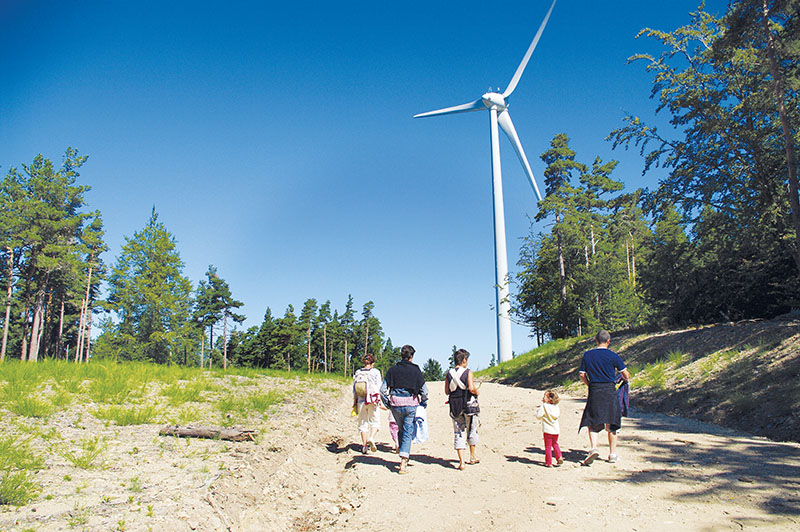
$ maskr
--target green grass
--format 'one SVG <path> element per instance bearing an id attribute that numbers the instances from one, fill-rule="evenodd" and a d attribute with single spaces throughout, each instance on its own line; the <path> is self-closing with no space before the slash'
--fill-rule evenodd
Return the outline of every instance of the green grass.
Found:
<path id="1" fill-rule="evenodd" d="M 584 346 L 579 345 L 589 337 L 584 337 L 554 340 L 546 343 L 527 353 L 518 356 L 511 360 L 475 373 L 478 377 L 522 379 L 548 372 L 563 358 L 571 356 L 572 352 L 582 351 Z"/>
<path id="2" fill-rule="evenodd" d="M 113 405 L 106 407 L 99 407 L 92 414 L 99 419 L 114 421 L 116 425 L 121 426 L 150 424 L 159 422 L 160 416 L 160 410 L 153 405 L 141 406 L 132 406 Z"/>
<path id="3" fill-rule="evenodd" d="M 280 392 L 273 390 L 266 392 L 257 391 L 251 394 L 248 398 L 249 406 L 251 410 L 264 414 L 268 409 L 277 404 L 281 403 L 284 399 L 284 395 Z"/>
<path id="4" fill-rule="evenodd" d="M 167 397 L 169 404 L 173 406 L 177 406 L 182 405 L 188 402 L 198 402 L 202 401 L 202 392 L 208 392 L 217 391 L 219 387 L 203 379 L 196 379 L 182 384 L 176 383 L 170 384 L 162 388 L 161 395 Z"/>
<path id="5" fill-rule="evenodd" d="M 671 364 L 675 367 L 679 367 L 685 362 L 686 356 L 682 351 L 677 350 L 673 350 L 667 354 L 667 358 Z"/>
<path id="6" fill-rule="evenodd" d="M 664 389 L 666 386 L 667 368 L 668 364 L 664 359 L 659 361 L 649 364 L 637 372 L 632 378 L 632 382 L 633 386 L 638 388 L 645 387 L 649 387 L 657 389 Z"/>
<path id="7" fill-rule="evenodd" d="M 32 394 L 27 396 L 18 398 L 6 404 L 5 407 L 11 412 L 21 416 L 37 418 L 48 418 L 55 410 L 55 406 L 50 402 L 42 400 Z"/>
<path id="8" fill-rule="evenodd" d="M 35 480 L 35 473 L 43 467 L 43 460 L 30 449 L 30 440 L 22 440 L 15 436 L 0 436 L 0 505 L 23 505 L 37 497 L 40 491 L 40 487 Z"/>
<path id="9" fill-rule="evenodd" d="M 99 459 L 106 450 L 107 444 L 103 438 L 96 436 L 83 439 L 78 445 L 76 450 L 64 445 L 59 445 L 53 449 L 60 455 L 75 466 L 81 469 L 91 469 L 103 466 Z"/>

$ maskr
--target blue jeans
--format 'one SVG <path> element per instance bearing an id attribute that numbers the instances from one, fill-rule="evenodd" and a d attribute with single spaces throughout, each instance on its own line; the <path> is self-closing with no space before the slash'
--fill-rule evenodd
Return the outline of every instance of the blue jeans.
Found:
<path id="1" fill-rule="evenodd" d="M 411 444 L 414 437 L 415 429 L 414 422 L 417 406 L 404 406 L 402 407 L 393 407 L 391 408 L 394 419 L 398 426 L 399 456 L 403 458 L 408 458 L 410 453 Z"/>

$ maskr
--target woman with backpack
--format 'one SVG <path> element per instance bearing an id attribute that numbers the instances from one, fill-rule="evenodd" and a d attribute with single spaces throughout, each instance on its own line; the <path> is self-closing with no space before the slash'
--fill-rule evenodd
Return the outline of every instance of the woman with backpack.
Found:
<path id="1" fill-rule="evenodd" d="M 424 377 L 419 367 L 412 362 L 415 350 L 411 345 L 404 345 L 401 349 L 401 361 L 387 371 L 386 376 L 381 386 L 380 392 L 384 404 L 391 409 L 394 418 L 398 426 L 398 432 L 400 463 L 398 474 L 407 474 L 407 466 L 409 459 L 411 444 L 415 434 L 415 418 L 418 406 L 426 406 L 428 393 Z"/>
<path id="2" fill-rule="evenodd" d="M 463 349 L 459 349 L 453 354 L 455 367 L 449 370 L 445 379 L 445 394 L 449 396 L 448 402 L 454 429 L 454 447 L 457 452 L 459 460 L 458 470 L 465 470 L 464 452 L 467 444 L 469 445 L 470 459 L 466 464 L 476 464 L 480 462 L 476 454 L 476 447 L 479 442 L 477 430 L 479 426 L 479 407 L 477 403 L 478 388 L 475 384 L 472 371 L 467 368 L 469 352 Z"/>
<path id="3" fill-rule="evenodd" d="M 373 440 L 380 427 L 380 417 L 379 413 L 381 376 L 380 371 L 374 367 L 374 357 L 370 354 L 365 354 L 362 358 L 363 368 L 356 371 L 354 375 L 353 388 L 353 412 L 358 414 L 358 429 L 360 433 L 362 442 L 362 453 L 366 455 L 370 449 L 373 453 L 378 450 Z"/>

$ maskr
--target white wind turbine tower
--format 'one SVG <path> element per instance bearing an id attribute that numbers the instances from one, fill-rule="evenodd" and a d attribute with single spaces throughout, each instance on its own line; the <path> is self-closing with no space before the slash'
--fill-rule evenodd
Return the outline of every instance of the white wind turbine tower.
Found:
<path id="1" fill-rule="evenodd" d="M 479 99 L 469 103 L 419 114 L 413 117 L 417 118 L 482 110 L 490 110 L 490 137 L 491 141 L 495 243 L 497 335 L 499 361 L 503 362 L 512 359 L 511 323 L 510 318 L 510 300 L 504 214 L 504 209 L 500 160 L 498 124 L 506 134 L 515 150 L 529 179 L 537 198 L 541 201 L 542 197 L 538 188 L 528 161 L 508 112 L 508 98 L 515 89 L 552 13 L 556 0 L 553 1 L 529 47 L 506 89 L 502 93 L 487 92 Z"/>

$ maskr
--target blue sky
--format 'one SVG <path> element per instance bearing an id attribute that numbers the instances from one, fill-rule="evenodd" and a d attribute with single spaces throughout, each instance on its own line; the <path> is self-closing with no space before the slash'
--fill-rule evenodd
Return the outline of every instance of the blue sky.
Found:
<path id="1" fill-rule="evenodd" d="M 445 363 L 453 344 L 471 351 L 471 366 L 485 367 L 495 351 L 493 235 L 488 114 L 483 112 L 414 120 L 413 114 L 472 101 L 489 88 L 505 88 L 549 6 L 549 1 L 461 2 L 117 2 L 0 0 L 0 172 L 29 161 L 39 152 L 59 163 L 67 145 L 89 156 L 80 181 L 91 186 L 89 208 L 102 210 L 110 250 L 104 261 L 114 263 L 124 238 L 144 227 L 153 206 L 177 240 L 186 275 L 196 284 L 211 263 L 245 305 L 246 327 L 259 324 L 268 305 L 275 316 L 313 296 L 342 310 L 350 293 L 359 309 L 369 299 L 394 345 L 414 344 L 420 362 L 431 357 Z M 557 133 L 567 133 L 580 161 L 591 163 L 595 156 L 621 161 L 614 175 L 630 188 L 656 185 L 657 175 L 641 176 L 642 162 L 636 153 L 612 150 L 605 137 L 629 113 L 652 118 L 656 103 L 649 99 L 651 81 L 642 64 L 625 65 L 632 53 L 659 50 L 654 41 L 633 38 L 644 26 L 670 31 L 687 22 L 700 0 L 587 2 L 560 1 L 508 107 L 541 187 L 544 165 L 538 157 Z M 509 262 L 513 274 L 521 238 L 526 235 L 537 204 L 509 142 L 501 140 Z M 519 353 L 536 346 L 525 328 L 514 326 L 514 350 Z M 705 9 L 720 14 L 728 2 L 711 0 Z"/>

